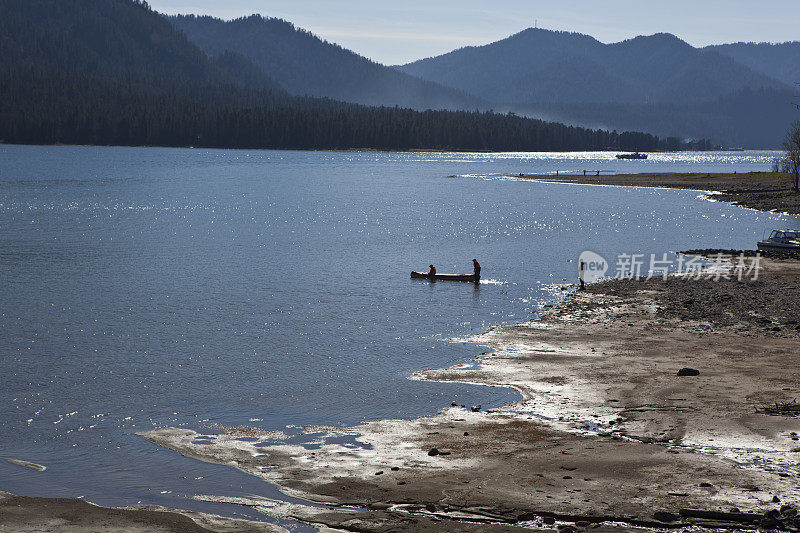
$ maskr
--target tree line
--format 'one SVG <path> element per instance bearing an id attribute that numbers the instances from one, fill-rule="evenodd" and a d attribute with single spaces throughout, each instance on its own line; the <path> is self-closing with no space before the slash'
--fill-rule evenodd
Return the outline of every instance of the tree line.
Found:
<path id="1" fill-rule="evenodd" d="M 186 81 L 164 82 L 157 87 L 126 78 L 52 71 L 42 72 L 32 67 L 0 69 L 0 140 L 7 143 L 35 144 L 148 145 L 184 147 L 303 149 L 354 149 L 367 148 L 389 150 L 427 149 L 481 151 L 655 150 L 705 148 L 707 143 L 686 143 L 642 133 L 593 130 L 492 112 L 416 111 L 395 107 L 369 107 L 323 99 L 293 97 L 281 91 L 258 90 L 235 85 L 205 85 Z"/>
<path id="2" fill-rule="evenodd" d="M 129 0 L 0 0 L 0 142 L 27 144 L 150 145 L 185 147 L 304 149 L 361 149 L 402 150 L 425 149 L 478 151 L 649 150 L 691 148 L 697 146 L 642 133 L 622 133 L 594 130 L 485 111 L 419 111 L 398 107 L 371 107 L 323 98 L 291 96 L 265 71 L 243 55 L 229 51 L 210 58 L 144 2 Z"/>

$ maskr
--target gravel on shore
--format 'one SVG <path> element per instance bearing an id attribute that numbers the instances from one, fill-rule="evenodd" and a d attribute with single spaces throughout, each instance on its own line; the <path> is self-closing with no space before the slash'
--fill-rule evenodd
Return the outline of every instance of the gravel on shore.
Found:
<path id="1" fill-rule="evenodd" d="M 800 396 L 800 353 L 797 349 L 796 289 L 800 283 L 800 261 L 765 259 L 758 281 L 692 279 L 610 280 L 576 292 L 535 320 L 524 324 L 497 327 L 470 340 L 491 349 L 476 358 L 479 364 L 418 372 L 417 379 L 513 387 L 522 394 L 523 400 L 490 412 L 455 405 L 444 408 L 438 415 L 414 420 L 378 420 L 350 428 L 307 428 L 319 440 L 312 449 L 289 442 L 258 444 L 258 429 L 232 428 L 223 434 L 204 435 L 187 429 L 163 429 L 144 434 L 149 440 L 200 460 L 232 465 L 283 487 L 289 494 L 328 506 L 282 508 L 282 516 L 343 529 L 363 531 L 466 531 L 480 523 L 480 531 L 502 531 L 522 527 L 627 531 L 635 528 L 692 527 L 739 529 L 794 527 L 788 514 L 800 500 L 798 457 L 800 450 L 800 411 L 790 408 Z M 342 446 L 342 435 L 348 435 L 357 445 Z"/>
<path id="2" fill-rule="evenodd" d="M 465 531 L 521 531 L 525 529 L 617 531 L 686 527 L 741 530 L 800 529 L 796 511 L 800 498 L 800 409 L 796 408 L 800 393 L 800 261 L 789 257 L 765 257 L 758 280 L 686 278 L 605 281 L 576 292 L 532 322 L 494 328 L 470 341 L 490 347 L 471 364 L 417 372 L 416 379 L 513 387 L 524 399 L 492 412 L 445 406 L 438 415 L 414 420 L 377 420 L 350 428 L 306 428 L 319 442 L 312 448 L 260 434 L 258 429 L 241 427 L 207 435 L 188 429 L 165 428 L 143 434 L 152 442 L 200 460 L 233 466 L 281 486 L 289 494 L 316 503 L 308 506 L 261 500 L 231 501 L 277 516 L 346 531 Z M 275 531 L 271 526 L 148 509 L 103 509 L 81 501 L 15 497 L 4 493 L 0 495 L 0 531 L 123 531 Z M 557 181 L 606 185 L 665 187 L 721 191 L 715 198 L 762 210 L 800 213 L 800 195 L 791 190 L 786 176 L 756 173 L 729 175 L 560 176 Z M 351 436 L 356 445 L 341 445 L 343 435 Z"/>

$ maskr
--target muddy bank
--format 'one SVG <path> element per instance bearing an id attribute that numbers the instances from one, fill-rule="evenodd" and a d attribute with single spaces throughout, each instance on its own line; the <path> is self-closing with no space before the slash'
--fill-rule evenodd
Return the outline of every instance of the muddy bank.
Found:
<path id="1" fill-rule="evenodd" d="M 793 183 L 789 175 L 764 172 L 721 174 L 717 173 L 697 174 L 620 174 L 595 176 L 573 175 L 561 175 L 557 177 L 550 175 L 529 175 L 521 177 L 546 181 L 600 185 L 657 187 L 714 191 L 722 193 L 714 195 L 714 199 L 759 210 L 795 214 L 800 213 L 800 194 L 793 190 Z"/>
<path id="2" fill-rule="evenodd" d="M 284 487 L 289 494 L 320 503 L 324 506 L 291 506 L 265 500 L 241 502 L 271 514 L 357 531 L 422 530 L 452 531 L 461 528 L 549 527 L 556 519 L 573 527 L 607 529 L 686 525 L 752 528 L 771 525 L 765 514 L 800 501 L 800 420 L 789 407 L 800 397 L 800 355 L 795 317 L 800 268 L 798 261 L 765 260 L 757 282 L 678 279 L 604 282 L 572 296 L 531 323 L 495 328 L 472 340 L 492 349 L 477 358 L 480 364 L 419 372 L 416 378 L 512 387 L 522 392 L 523 400 L 491 413 L 452 405 L 435 416 L 411 421 L 382 420 L 350 428 L 306 428 L 312 442 L 302 445 L 250 428 L 232 428 L 221 434 L 203 434 L 183 429 L 165 429 L 144 434 L 151 441 L 197 459 L 231 465 Z"/>
<path id="3" fill-rule="evenodd" d="M 30 533 L 86 533 L 102 531 L 111 531 L 121 533 L 276 533 L 286 530 L 272 525 L 233 519 L 193 512 L 166 510 L 155 506 L 116 509 L 96 506 L 79 499 L 43 498 L 17 496 L 0 491 L 0 532 Z"/>

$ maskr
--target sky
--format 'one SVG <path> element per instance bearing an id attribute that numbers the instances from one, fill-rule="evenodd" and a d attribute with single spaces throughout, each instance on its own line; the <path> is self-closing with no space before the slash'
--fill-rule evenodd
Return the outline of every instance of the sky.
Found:
<path id="1" fill-rule="evenodd" d="M 388 2 L 377 0 L 151 0 L 150 5 L 159 12 L 169 14 L 188 13 L 205 14 L 227 19 L 254 14 L 282 18 L 321 37 L 384 64 L 400 64 L 445 53 L 460 47 L 490 43 L 530 27 L 572 31 L 591 35 L 603 42 L 615 42 L 640 35 L 666 32 L 674 34 L 695 46 L 742 41 L 777 42 L 800 40 L 800 0 L 556 0 L 404 0 Z"/>

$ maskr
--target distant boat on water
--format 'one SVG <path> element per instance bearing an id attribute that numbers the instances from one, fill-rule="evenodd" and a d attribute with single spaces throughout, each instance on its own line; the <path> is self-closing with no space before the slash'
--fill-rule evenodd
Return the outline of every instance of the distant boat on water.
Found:
<path id="1" fill-rule="evenodd" d="M 637 152 L 633 153 L 621 154 L 617 154 L 616 157 L 618 159 L 641 160 L 647 159 L 649 155 Z"/>

